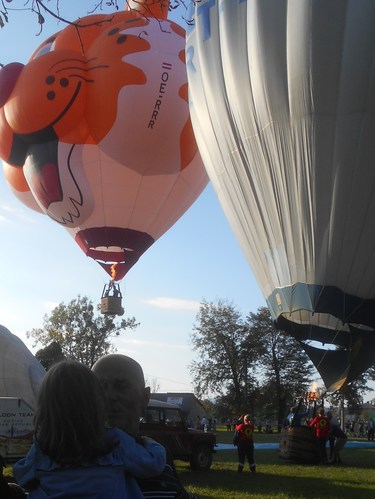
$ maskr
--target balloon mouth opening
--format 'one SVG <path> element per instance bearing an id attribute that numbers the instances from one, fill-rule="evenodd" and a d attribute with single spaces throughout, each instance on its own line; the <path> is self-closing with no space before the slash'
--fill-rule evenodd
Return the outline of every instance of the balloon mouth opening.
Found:
<path id="1" fill-rule="evenodd" d="M 293 323 L 298 330 L 304 327 L 310 329 L 310 340 L 316 340 L 328 344 L 335 344 L 337 341 L 330 341 L 332 335 L 352 334 L 353 330 L 364 332 L 373 332 L 375 328 L 375 315 L 373 311 L 375 306 L 375 299 L 365 299 L 345 292 L 335 286 L 302 283 L 300 282 L 281 288 L 276 288 L 267 299 L 267 303 L 272 316 L 277 326 L 281 329 L 293 329 Z M 327 331 L 328 336 L 322 337 L 321 331 Z"/>
<path id="2" fill-rule="evenodd" d="M 91 251 L 106 252 L 113 253 L 117 253 L 123 255 L 125 251 L 126 252 L 133 252 L 135 248 L 128 248 L 130 247 L 122 248 L 118 246 L 108 246 L 110 247 L 104 246 L 98 246 L 96 247 L 92 247 L 88 248 L 90 252 Z M 107 263 L 111 263 L 109 260 L 103 260 L 103 262 Z M 116 258 L 116 260 L 112 262 L 113 263 L 119 263 L 119 262 Z"/>
<path id="3" fill-rule="evenodd" d="M 153 244 L 154 240 L 149 234 L 129 228 L 113 227 L 94 227 L 81 230 L 76 234 L 75 239 L 77 243 L 87 256 L 99 263 L 112 278 L 113 266 L 116 265 L 116 280 L 121 280 L 138 260 L 143 253 Z"/>
<path id="4" fill-rule="evenodd" d="M 321 350 L 332 351 L 342 351 L 347 350 L 346 348 L 340 345 L 336 345 L 336 344 L 322 342 L 315 340 L 305 340 L 301 342 L 307 346 L 313 347 Z"/>

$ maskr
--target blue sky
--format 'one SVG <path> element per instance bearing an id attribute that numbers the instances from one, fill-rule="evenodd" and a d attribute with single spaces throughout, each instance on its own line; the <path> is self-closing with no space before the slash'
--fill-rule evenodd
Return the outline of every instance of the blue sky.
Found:
<path id="1" fill-rule="evenodd" d="M 131 356 L 141 363 L 149 380 L 157 379 L 161 391 L 191 391 L 192 387 L 188 367 L 195 355 L 191 347 L 190 335 L 201 300 L 215 301 L 220 298 L 231 301 L 245 315 L 265 305 L 265 301 L 228 224 L 213 190 L 210 184 L 197 201 L 183 217 L 143 255 L 121 283 L 126 317 L 135 317 L 141 324 L 136 331 L 127 333 L 114 342 L 118 351 Z M 1 242 L 0 277 L 0 323 L 22 339 L 32 351 L 36 351 L 25 335 L 26 331 L 43 326 L 43 316 L 61 302 L 67 303 L 79 295 L 87 295 L 95 304 L 99 302 L 104 284 L 108 282 L 108 276 L 100 266 L 85 256 L 65 230 L 45 216 L 29 210 L 12 195 L 2 175 L 0 175 L 0 220 Z M 51 34 L 65 26 L 45 14 L 46 22 L 41 35 L 35 17 L 31 12 L 11 11 L 9 24 L 0 30 L 0 63 L 5 64 L 15 61 L 25 63 L 37 46 Z M 60 12 L 62 17 L 72 20 L 86 15 L 89 9 L 95 5 L 95 0 L 60 0 Z M 181 5 L 170 17 L 182 25 L 185 11 Z M 6 5 L 22 8 L 25 0 L 14 0 Z M 54 8 L 56 1 L 46 2 L 49 8 Z M 104 12 L 112 11 L 107 7 Z"/>
<path id="2" fill-rule="evenodd" d="M 226 220 L 211 184 L 181 219 L 144 254 L 121 283 L 126 317 L 134 317 L 141 324 L 136 330 L 127 333 L 114 341 L 117 350 L 134 358 L 142 365 L 149 382 L 157 381 L 161 391 L 193 391 L 188 366 L 195 357 L 191 344 L 190 337 L 201 300 L 214 301 L 225 299 L 235 304 L 244 316 L 266 304 L 262 294 Z M 61 302 L 67 303 L 79 295 L 89 297 L 95 304 L 99 303 L 103 287 L 109 281 L 108 276 L 100 266 L 84 254 L 64 229 L 45 216 L 28 209 L 12 195 L 0 171 L 0 222 L 1 240 L 0 277 L 0 323 L 22 339 L 33 353 L 37 350 L 26 337 L 26 331 L 43 326 L 43 317 Z M 10 10 L 9 22 L 0 31 L 0 63 L 5 64 L 16 61 L 26 63 L 33 52 L 49 35 L 65 27 L 46 13 L 43 31 L 40 35 L 36 17 L 28 10 Z M 94 0 L 60 0 L 60 15 L 69 20 L 85 16 L 98 2 Z M 185 27 L 184 16 L 186 12 L 181 2 L 169 17 Z M 14 0 L 6 6 L 21 9 L 32 3 L 21 0 Z M 46 5 L 55 11 L 56 0 L 49 0 Z M 112 12 L 114 7 L 105 7 L 103 12 Z M 365 399 L 373 399 L 373 392 L 367 395 Z M 119 0 L 119 6 L 123 8 L 125 1 Z M 177 0 L 170 3 L 177 6 Z"/>

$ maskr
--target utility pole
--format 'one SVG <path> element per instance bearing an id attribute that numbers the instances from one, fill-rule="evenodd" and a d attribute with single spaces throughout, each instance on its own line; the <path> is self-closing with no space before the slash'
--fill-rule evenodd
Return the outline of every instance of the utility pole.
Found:
<path id="1" fill-rule="evenodd" d="M 344 401 L 344 396 L 345 395 L 341 394 L 340 399 L 340 426 L 343 431 L 345 431 L 345 420 Z"/>

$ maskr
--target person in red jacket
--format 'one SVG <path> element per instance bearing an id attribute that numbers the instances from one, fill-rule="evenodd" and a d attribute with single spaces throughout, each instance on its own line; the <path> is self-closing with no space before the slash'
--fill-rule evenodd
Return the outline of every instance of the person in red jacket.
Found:
<path id="1" fill-rule="evenodd" d="M 256 472 L 256 465 L 254 461 L 254 445 L 253 441 L 254 425 L 251 421 L 250 415 L 248 414 L 243 417 L 243 421 L 236 425 L 235 429 L 236 435 L 236 442 L 238 454 L 238 473 L 241 473 L 243 470 L 246 457 L 247 458 L 251 472 L 254 473 Z"/>
<path id="2" fill-rule="evenodd" d="M 324 413 L 324 408 L 320 407 L 318 410 L 318 415 L 310 422 L 310 427 L 315 429 L 315 436 L 317 437 L 319 444 L 321 462 L 325 464 L 328 461 L 327 458 L 326 444 L 329 436 L 330 428 L 330 421 L 328 417 Z"/>

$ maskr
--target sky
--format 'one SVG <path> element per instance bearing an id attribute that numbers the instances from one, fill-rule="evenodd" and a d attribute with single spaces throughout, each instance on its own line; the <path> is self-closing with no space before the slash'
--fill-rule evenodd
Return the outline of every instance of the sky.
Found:
<path id="1" fill-rule="evenodd" d="M 161 392 L 192 392 L 193 386 L 189 366 L 198 354 L 192 350 L 191 336 L 200 304 L 203 300 L 213 302 L 222 299 L 234 304 L 244 317 L 266 303 L 248 264 L 225 217 L 212 186 L 208 184 L 201 196 L 173 227 L 151 246 L 120 283 L 126 317 L 134 317 L 140 324 L 136 330 L 127 332 L 114 340 L 113 344 L 118 352 L 131 356 L 141 364 L 148 381 Z M 26 337 L 26 332 L 43 326 L 43 317 L 61 302 L 66 304 L 79 296 L 88 296 L 95 304 L 99 304 L 104 285 L 109 282 L 109 277 L 100 266 L 84 254 L 65 230 L 47 217 L 28 209 L 14 197 L 0 171 L 0 234 L 1 247 L 0 270 L 0 323 L 24 341 L 33 354 L 41 347 Z M 66 26 L 46 13 L 42 34 L 35 15 L 29 9 L 33 0 L 8 0 L 4 3 L 9 9 L 9 21 L 0 31 L 0 63 L 21 62 L 25 64 L 33 52 L 48 36 Z M 98 0 L 59 0 L 60 16 L 71 21 L 86 15 L 98 4 Z M 186 10 L 182 1 L 172 0 L 171 5 L 176 6 L 169 18 L 186 28 Z M 56 0 L 46 0 L 45 4 L 56 13 Z M 103 12 L 114 12 L 113 6 L 104 5 Z M 123 9 L 126 0 L 118 0 L 118 6 Z M 365 399 L 374 398 L 371 393 Z"/>
<path id="2" fill-rule="evenodd" d="M 189 365 L 197 356 L 192 349 L 191 334 L 200 302 L 204 300 L 215 302 L 220 298 L 234 304 L 244 316 L 266 303 L 226 219 L 210 183 L 195 203 L 172 228 L 150 247 L 120 284 L 126 317 L 135 317 L 140 326 L 134 331 L 126 332 L 113 342 L 118 352 L 131 356 L 141 364 L 149 381 L 158 385 L 160 392 L 192 392 L 193 388 Z M 0 323 L 23 340 L 34 354 L 41 346 L 35 346 L 26 336 L 26 332 L 43 326 L 43 317 L 61 302 L 67 304 L 79 295 L 89 297 L 95 304 L 99 303 L 104 285 L 109 282 L 109 277 L 99 265 L 85 255 L 66 231 L 47 217 L 28 209 L 14 197 L 0 171 L 0 231 L 1 237 L 0 280 Z M 9 14 L 9 22 L 0 31 L 0 63 L 21 62 L 25 64 L 35 49 L 51 34 L 65 27 L 46 13 L 44 29 L 40 35 L 36 17 L 30 11 L 12 10 Z M 60 16 L 69 20 L 85 16 L 97 2 L 93 0 L 60 0 Z M 168 17 L 184 26 L 185 9 L 181 5 Z M 6 6 L 20 9 L 31 4 L 21 0 L 14 0 Z M 52 11 L 57 3 L 52 0 L 45 3 Z M 113 7 L 105 7 L 103 12 L 113 12 Z M 119 1 L 120 9 L 126 2 Z"/>

